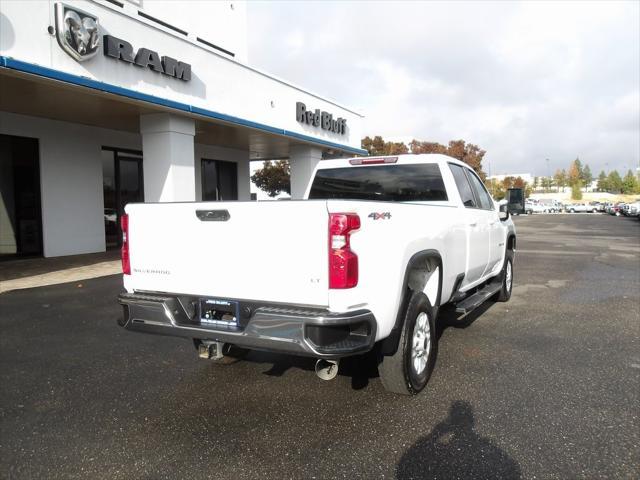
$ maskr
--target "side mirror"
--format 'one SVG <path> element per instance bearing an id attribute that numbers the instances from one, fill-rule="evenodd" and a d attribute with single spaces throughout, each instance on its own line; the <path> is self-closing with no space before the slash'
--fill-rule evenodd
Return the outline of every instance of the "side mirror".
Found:
<path id="1" fill-rule="evenodd" d="M 508 204 L 501 204 L 499 208 L 498 215 L 500 220 L 503 221 L 508 220 L 509 216 Z"/>
<path id="2" fill-rule="evenodd" d="M 520 215 L 525 213 L 525 205 L 524 192 L 522 188 L 508 188 L 506 199 L 507 197 L 508 213 L 513 214 Z"/>

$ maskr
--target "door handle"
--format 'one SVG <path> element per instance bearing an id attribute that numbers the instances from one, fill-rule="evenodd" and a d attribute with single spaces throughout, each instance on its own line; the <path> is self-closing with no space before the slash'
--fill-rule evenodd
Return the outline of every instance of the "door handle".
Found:
<path id="1" fill-rule="evenodd" d="M 477 226 L 477 222 L 472 222 L 474 223 L 470 223 L 469 226 L 473 227 Z"/>
<path id="2" fill-rule="evenodd" d="M 196 210 L 196 215 L 199 220 L 204 221 L 227 221 L 231 218 L 228 210 Z"/>

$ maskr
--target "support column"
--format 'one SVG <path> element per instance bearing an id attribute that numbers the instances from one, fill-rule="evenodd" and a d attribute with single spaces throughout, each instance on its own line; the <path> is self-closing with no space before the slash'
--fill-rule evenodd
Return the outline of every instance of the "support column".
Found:
<path id="1" fill-rule="evenodd" d="M 194 147 L 195 123 L 192 119 L 164 113 L 140 115 L 140 129 L 142 137 L 143 155 L 144 189 L 145 202 L 195 201 L 195 166 Z"/>
<path id="2" fill-rule="evenodd" d="M 290 163 L 291 179 L 291 195 L 292 199 L 302 199 L 317 163 L 322 160 L 322 151 L 320 148 L 307 146 L 292 146 L 290 149 L 290 155 L 289 159 Z"/>

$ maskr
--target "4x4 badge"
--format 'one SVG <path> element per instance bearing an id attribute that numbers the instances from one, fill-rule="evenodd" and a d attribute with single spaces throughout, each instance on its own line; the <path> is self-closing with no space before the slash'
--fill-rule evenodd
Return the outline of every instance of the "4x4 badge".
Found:
<path id="1" fill-rule="evenodd" d="M 373 212 L 368 215 L 368 217 L 374 219 L 372 220 L 389 219 L 391 218 L 391 216 L 390 212 L 383 212 L 379 213 L 375 212 Z"/>

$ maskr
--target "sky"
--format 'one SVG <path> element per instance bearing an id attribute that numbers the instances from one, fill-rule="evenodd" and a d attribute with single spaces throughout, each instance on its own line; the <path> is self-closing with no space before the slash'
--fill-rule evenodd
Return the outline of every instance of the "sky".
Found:
<path id="1" fill-rule="evenodd" d="M 542 176 L 568 166 L 577 157 L 595 173 L 616 168 L 622 173 L 640 167 L 640 1 L 509 2 L 386 2 L 347 1 L 248 2 L 249 63 L 365 114 L 363 135 L 382 135 L 385 139 L 409 142 L 412 138 L 443 143 L 462 138 L 487 150 L 483 166 L 487 173 L 529 173 Z"/>

